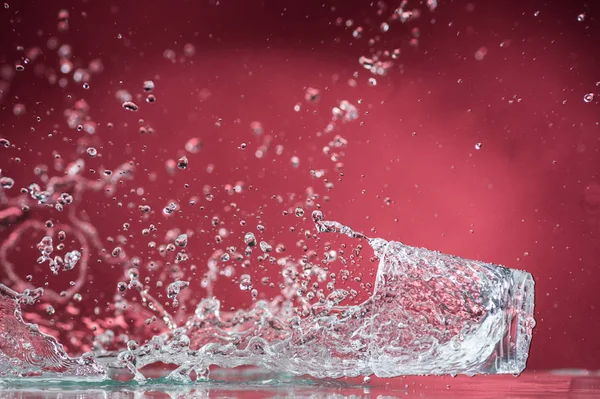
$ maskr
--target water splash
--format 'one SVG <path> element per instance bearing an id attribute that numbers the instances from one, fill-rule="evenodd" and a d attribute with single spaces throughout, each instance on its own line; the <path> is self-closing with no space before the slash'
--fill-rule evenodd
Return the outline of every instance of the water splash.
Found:
<path id="1" fill-rule="evenodd" d="M 74 378 L 92 378 L 101 379 L 105 378 L 105 369 L 98 364 L 91 353 L 84 354 L 80 357 L 72 358 L 67 355 L 62 346 L 52 337 L 41 332 L 35 324 L 29 324 L 24 322 L 21 311 L 21 305 L 31 305 L 42 296 L 43 292 L 41 288 L 33 290 L 27 290 L 20 294 L 0 284 L 0 377 L 4 379 L 27 377 L 36 377 L 69 379 Z"/>
<path id="2" fill-rule="evenodd" d="M 324 220 L 320 211 L 312 214 L 318 231 L 339 233 L 368 241 L 380 259 L 374 294 L 366 301 L 356 306 L 340 306 L 347 293 L 336 289 L 323 301 L 312 305 L 306 318 L 298 315 L 289 296 L 272 301 L 257 301 L 251 309 L 234 312 L 221 311 L 218 299 L 204 298 L 187 322 L 177 328 L 165 309 L 160 310 L 173 330 L 154 337 L 141 346 L 131 340 L 110 366 L 129 369 L 138 381 L 146 380 L 141 370 L 146 366 L 159 362 L 178 366 L 167 378 L 179 381 L 208 378 L 209 367 L 214 365 L 227 368 L 248 365 L 300 375 L 335 378 L 374 374 L 383 377 L 412 374 L 483 373 L 520 373 L 525 367 L 533 326 L 533 280 L 528 273 L 379 239 L 372 239 L 337 222 Z M 19 308 L 21 302 L 32 303 L 42 292 L 18 294 L 2 286 L 2 357 L 6 365 L 16 363 L 15 367 L 3 367 L 4 372 L 26 376 L 54 373 L 83 376 L 103 376 L 105 372 L 89 354 L 76 359 L 69 358 L 55 340 L 22 321 Z M 9 337 L 16 335 L 26 337 L 17 343 Z M 168 292 L 176 298 L 176 286 L 170 286 Z M 188 285 L 184 282 L 175 285 L 180 289 Z M 17 348 L 31 348 L 22 354 Z"/>

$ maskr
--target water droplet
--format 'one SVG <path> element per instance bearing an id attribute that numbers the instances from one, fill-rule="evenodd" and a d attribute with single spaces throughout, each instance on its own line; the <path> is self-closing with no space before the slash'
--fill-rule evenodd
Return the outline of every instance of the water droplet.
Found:
<path id="1" fill-rule="evenodd" d="M 369 86 L 375 86 L 377 85 L 377 81 L 376 79 L 371 77 L 371 78 L 368 79 L 368 82 Z"/>
<path id="2" fill-rule="evenodd" d="M 586 14 L 584 13 L 582 13 L 577 16 L 577 21 L 579 22 L 583 22 L 585 20 Z"/>
<path id="3" fill-rule="evenodd" d="M 320 92 L 317 88 L 308 87 L 306 90 L 305 95 L 304 97 L 307 102 L 317 102 L 320 98 Z"/>
<path id="4" fill-rule="evenodd" d="M 384 33 L 389 31 L 389 24 L 385 22 L 382 22 L 380 25 L 380 31 Z"/>
<path id="5" fill-rule="evenodd" d="M 482 143 L 476 143 L 475 146 L 474 146 L 476 150 L 480 150 L 482 147 Z"/>
<path id="6" fill-rule="evenodd" d="M 297 217 L 301 217 L 304 216 L 304 212 L 305 213 L 303 208 L 301 207 L 297 207 L 295 210 L 295 214 Z"/>
<path id="7" fill-rule="evenodd" d="M 155 95 L 151 94 L 149 94 L 146 98 L 146 102 L 148 103 L 152 103 L 156 102 L 156 98 Z"/>
<path id="8" fill-rule="evenodd" d="M 250 125 L 250 128 L 253 134 L 258 136 L 263 134 L 264 130 L 262 125 L 261 122 L 256 121 L 252 121 Z"/>
<path id="9" fill-rule="evenodd" d="M 175 244 L 180 247 L 186 247 L 188 242 L 188 238 L 187 234 L 180 234 L 175 240 Z"/>
<path id="10" fill-rule="evenodd" d="M 188 160 L 186 156 L 182 156 L 178 159 L 177 163 L 177 167 L 182 170 L 187 168 L 188 164 Z"/>
<path id="11" fill-rule="evenodd" d="M 114 257 L 118 257 L 122 252 L 122 248 L 118 246 L 112 250 L 111 255 Z"/>
<path id="12" fill-rule="evenodd" d="M 198 153 L 200 150 L 202 145 L 202 141 L 198 138 L 191 138 L 186 142 L 185 146 L 185 150 L 190 153 Z"/>
<path id="13" fill-rule="evenodd" d="M 153 81 L 151 80 L 147 80 L 143 82 L 143 89 L 144 91 L 149 93 L 153 91 L 155 87 L 155 85 Z"/>
<path id="14" fill-rule="evenodd" d="M 252 288 L 251 276 L 247 274 L 243 274 L 240 278 L 240 289 L 243 291 L 251 290 Z"/>
<path id="15" fill-rule="evenodd" d="M 139 106 L 133 102 L 131 101 L 127 101 L 122 104 L 123 108 L 129 111 L 136 112 L 139 110 Z"/>
<path id="16" fill-rule="evenodd" d="M 95 158 L 97 154 L 97 150 L 93 147 L 88 147 L 86 151 L 89 156 L 93 158 L 94 156 Z"/>
<path id="17" fill-rule="evenodd" d="M 261 241 L 259 245 L 260 249 L 264 252 L 267 253 L 271 252 L 273 248 L 272 247 L 271 245 L 264 241 Z"/>
<path id="18" fill-rule="evenodd" d="M 4 189 L 9 189 L 13 187 L 14 185 L 14 181 L 12 178 L 8 177 L 1 177 L 0 180 L 0 187 L 2 187 Z"/>
<path id="19" fill-rule="evenodd" d="M 296 156 L 292 156 L 290 162 L 292 166 L 292 167 L 297 168 L 299 166 L 300 162 L 299 158 Z"/>
<path id="20" fill-rule="evenodd" d="M 9 148 L 10 146 L 10 141 L 4 138 L 0 138 L 0 146 L 5 148 Z"/>
<path id="21" fill-rule="evenodd" d="M 359 26 L 353 31 L 352 36 L 357 39 L 360 39 L 362 36 L 363 32 L 363 28 Z"/>
<path id="22" fill-rule="evenodd" d="M 584 95 L 584 102 L 589 103 L 593 101 L 595 97 L 595 94 L 590 92 Z"/>
<path id="23" fill-rule="evenodd" d="M 167 290 L 167 297 L 172 300 L 173 304 L 172 304 L 175 308 L 178 304 L 177 297 L 183 289 L 187 288 L 188 287 L 190 283 L 186 281 L 176 281 L 168 285 Z"/>
<path id="24" fill-rule="evenodd" d="M 81 253 L 77 250 L 73 250 L 65 254 L 64 259 L 64 269 L 66 270 L 70 270 L 74 268 L 81 257 Z"/>
<path id="25" fill-rule="evenodd" d="M 55 310 L 53 306 L 49 305 L 48 305 L 46 309 L 46 313 L 49 315 L 53 315 L 55 314 Z"/>
<path id="26" fill-rule="evenodd" d="M 249 232 L 245 234 L 244 239 L 244 243 L 250 247 L 252 247 L 256 245 L 257 241 L 254 234 L 251 232 Z"/>
<path id="27" fill-rule="evenodd" d="M 176 203 L 172 202 L 171 202 L 163 209 L 163 213 L 166 215 L 170 215 L 174 213 L 177 209 L 178 208 Z"/>

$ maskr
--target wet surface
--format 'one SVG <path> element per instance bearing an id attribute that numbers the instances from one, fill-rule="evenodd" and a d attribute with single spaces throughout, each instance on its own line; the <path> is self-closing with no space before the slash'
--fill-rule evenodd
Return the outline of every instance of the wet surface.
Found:
<path id="1" fill-rule="evenodd" d="M 136 383 L 111 381 L 97 383 L 23 380 L 4 386 L 1 392 L 2 398 L 59 398 L 63 399 L 78 398 L 140 398 L 144 397 L 159 398 L 262 398 L 285 397 L 328 398 L 386 398 L 415 397 L 438 398 L 488 398 L 493 397 L 516 398 L 588 398 L 600 396 L 600 373 L 578 372 L 527 372 L 518 377 L 511 376 L 405 377 L 390 379 L 373 379 L 367 384 L 358 379 L 338 380 L 318 380 L 257 372 L 252 370 L 216 372 L 212 374 L 212 380 L 190 384 L 178 384 L 159 378 L 140 385 Z"/>

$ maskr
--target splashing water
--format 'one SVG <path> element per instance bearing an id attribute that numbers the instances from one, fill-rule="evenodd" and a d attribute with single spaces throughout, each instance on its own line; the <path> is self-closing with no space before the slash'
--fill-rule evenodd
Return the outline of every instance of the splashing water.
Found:
<path id="1" fill-rule="evenodd" d="M 337 222 L 325 221 L 320 210 L 312 214 L 319 232 L 333 232 L 368 241 L 380 260 L 374 293 L 367 301 L 355 306 L 339 305 L 348 294 L 345 290 L 335 290 L 322 302 L 312 305 L 308 317 L 301 318 L 294 312 L 290 296 L 283 301 L 258 301 L 247 311 L 223 312 L 216 298 L 203 299 L 187 322 L 167 333 L 155 336 L 141 346 L 131 340 L 110 366 L 130 369 L 137 381 L 146 379 L 141 371 L 145 366 L 160 362 L 178 366 L 167 378 L 189 382 L 192 377 L 207 378 L 210 366 L 231 367 L 249 365 L 301 375 L 308 374 L 318 378 L 369 375 L 388 377 L 411 374 L 504 373 L 520 373 L 525 367 L 533 326 L 533 280 L 528 273 L 439 253 L 377 238 L 369 238 Z M 0 367 L 7 376 L 50 376 L 54 374 L 84 376 L 106 376 L 106 371 L 88 354 L 76 359 L 69 358 L 55 340 L 22 321 L 19 304 L 31 304 L 42 292 L 18 294 L 2 285 L 1 352 Z M 168 286 L 168 297 L 174 299 L 190 283 L 179 281 Z"/>
<path id="2" fill-rule="evenodd" d="M 84 177 L 93 162 L 112 158 L 106 148 L 90 139 L 104 128 L 113 129 L 117 125 L 92 121 L 88 101 L 74 98 L 64 113 L 68 127 L 87 134 L 75 159 L 65 166 L 55 154 L 55 170 L 65 175 L 51 178 L 41 170 L 39 183 L 27 181 L 20 197 L 7 197 L 16 190 L 13 177 L 0 176 L 0 227 L 17 224 L 0 246 L 0 264 L 12 289 L 0 284 L 0 379 L 31 377 L 50 379 L 108 379 L 113 368 L 129 370 L 137 381 L 145 381 L 144 368 L 161 362 L 176 367 L 167 379 L 179 382 L 208 378 L 211 365 L 229 368 L 245 365 L 321 378 L 431 374 L 519 373 L 525 368 L 534 321 L 533 316 L 533 278 L 527 273 L 370 237 L 335 221 L 327 221 L 320 210 L 311 212 L 317 233 L 332 233 L 370 244 L 379 263 L 374 281 L 364 284 L 369 299 L 348 305 L 358 294 L 349 286 L 338 288 L 335 279 L 346 280 L 351 273 L 344 267 L 337 277 L 329 267 L 336 260 L 347 266 L 346 255 L 327 244 L 321 263 L 303 239 L 296 243 L 307 253 L 299 259 L 282 255 L 287 248 L 264 237 L 265 223 L 261 220 L 255 233 L 245 230 L 239 238 L 244 247 L 216 248 L 207 261 L 208 271 L 201 277 L 206 296 L 199 302 L 187 301 L 195 288 L 192 276 L 186 277 L 179 265 L 190 258 L 186 250 L 194 250 L 196 231 L 175 228 L 166 232 L 164 245 L 155 241 L 161 222 L 145 223 L 156 214 L 172 221 L 182 215 L 183 201 L 159 196 L 161 205 L 128 202 L 127 206 L 141 215 L 142 235 L 153 237 L 147 244 L 164 258 L 172 251 L 172 259 L 141 265 L 143 256 L 129 257 L 126 233 L 107 240 L 112 244 L 107 249 L 95 228 L 76 208 L 85 192 L 103 192 L 111 198 L 119 185 L 132 178 L 136 157 L 113 170 L 103 169 L 93 179 Z M 107 267 L 124 266 L 125 281 L 117 281 L 113 300 L 106 300 L 110 312 L 97 307 L 79 316 L 86 328 L 68 330 L 56 320 L 34 319 L 42 327 L 57 330 L 64 345 L 83 346 L 82 334 L 94 331 L 93 351 L 71 358 L 55 337 L 24 321 L 29 315 L 25 309 L 44 299 L 40 306 L 50 316 L 60 313 L 54 308 L 64 304 L 72 319 L 82 311 L 69 301 L 79 302 L 91 265 L 95 261 Z M 329 88 L 306 87 L 302 94 L 306 103 L 295 103 L 296 114 L 328 102 L 331 113 L 322 121 L 323 153 L 335 167 L 310 170 L 311 177 L 323 180 L 327 192 L 333 188 L 330 169 L 341 172 L 348 142 L 343 128 L 357 124 L 373 105 L 351 96 L 332 99 Z M 345 26 L 352 41 L 369 43 L 369 54 L 356 57 L 360 68 L 369 72 L 364 82 L 374 90 L 386 85 L 385 77 L 402 67 L 398 60 L 405 50 L 379 45 L 381 35 L 396 34 L 401 25 L 417 20 L 421 13 L 402 2 L 386 20 L 373 26 L 355 26 L 353 20 L 336 19 L 336 24 Z M 32 276 L 21 278 L 10 252 L 17 252 L 19 241 L 30 234 L 42 235 L 33 243 L 39 263 L 50 269 L 52 275 L 78 274 L 61 293 L 46 280 L 46 289 L 33 289 Z M 127 116 L 149 114 L 163 86 L 157 78 L 138 83 L 141 94 L 118 88 L 114 95 Z M 187 176 L 198 170 L 207 137 L 186 137 L 181 150 L 164 163 L 169 177 Z M 261 160 L 273 147 L 277 156 L 285 153 L 292 171 L 316 162 L 287 152 L 266 121 L 249 123 L 251 137 L 260 142 L 254 156 Z M 96 87 L 87 82 L 104 68 L 100 59 L 90 61 L 88 69 L 79 68 L 69 60 L 73 55 L 71 45 L 47 45 L 58 50 L 60 71 L 89 92 Z M 253 306 L 243 310 L 225 310 L 226 297 L 215 298 L 215 282 L 222 276 L 253 298 Z M 304 203 L 294 203 L 289 209 L 301 226 L 317 203 L 319 193 L 307 186 Z M 259 262 L 281 267 L 279 286 L 267 276 L 257 277 L 251 269 L 253 253 Z M 65 211 L 66 220 L 54 223 L 25 220 L 31 209 Z M 230 233 L 230 227 L 216 215 L 210 219 L 218 247 Z M 221 185 L 229 197 L 240 193 L 252 182 L 234 181 Z M 203 199 L 211 203 L 220 189 L 210 183 L 202 188 Z M 280 290 L 267 301 L 257 293 L 259 284 Z M 135 132 L 144 135 L 156 132 L 142 117 Z M 59 13 L 59 32 L 68 31 L 69 12 Z M 30 105 L 16 104 L 13 109 L 14 116 L 28 114 Z M 415 48 L 419 43 L 419 28 L 413 27 L 409 44 Z M 240 215 L 253 213 L 228 200 L 225 208 L 238 210 Z M 192 44 L 186 44 L 182 51 L 188 59 L 197 52 Z M 145 196 L 144 187 L 138 187 L 124 197 Z M 162 55 L 175 63 L 176 51 L 167 48 Z M 212 95 L 206 88 L 197 93 L 202 103 Z M 302 237 L 316 241 L 317 234 L 305 229 Z M 156 180 L 155 172 L 141 165 L 151 182 Z M 355 87 L 360 74 L 355 71 L 347 85 Z M 0 138 L 2 150 L 16 146 L 6 139 Z M 186 307 L 195 304 L 194 314 L 184 320 Z M 435 11 L 439 1 L 427 0 L 428 10 Z M 220 128 L 228 121 L 216 116 L 214 126 Z M 199 195 L 188 199 L 191 207 L 201 202 Z M 129 289 L 137 296 L 131 302 L 124 298 Z M 587 93 L 584 102 L 594 102 L 594 93 Z M 213 174 L 214 164 L 206 165 L 206 174 Z M 151 277 L 140 276 L 140 271 L 150 271 Z M 122 228 L 126 232 L 132 224 L 130 219 Z M 387 9 L 379 2 L 379 16 Z M 16 71 L 27 73 L 20 63 Z M 150 282 L 158 289 L 150 293 Z M 195 276 L 196 265 L 188 267 Z M 327 282 L 327 291 L 318 284 Z M 246 141 L 238 148 L 247 149 Z"/>
<path id="3" fill-rule="evenodd" d="M 20 306 L 21 304 L 32 305 L 43 293 L 43 289 L 28 290 L 20 294 L 0 284 L 0 377 L 4 379 L 22 377 L 40 377 L 49 378 L 58 377 L 62 379 L 103 378 L 105 374 L 104 370 L 95 360 L 91 353 L 87 353 L 77 358 L 70 358 L 65 352 L 60 344 L 52 337 L 40 332 L 36 324 L 28 324 L 23 321 Z"/>

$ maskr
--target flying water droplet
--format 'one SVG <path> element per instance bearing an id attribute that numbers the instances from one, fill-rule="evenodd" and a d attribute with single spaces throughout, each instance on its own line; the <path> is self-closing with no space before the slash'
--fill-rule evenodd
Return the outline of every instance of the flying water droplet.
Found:
<path id="1" fill-rule="evenodd" d="M 64 269 L 66 270 L 70 270 L 74 268 L 81 257 L 81 253 L 77 250 L 73 250 L 65 254 L 64 261 Z"/>
<path id="2" fill-rule="evenodd" d="M 143 82 L 143 90 L 148 93 L 152 92 L 154 90 L 155 86 L 154 81 L 150 80 L 147 80 Z"/>
<path id="3" fill-rule="evenodd" d="M 133 102 L 131 101 L 127 101 L 122 104 L 123 108 L 129 111 L 136 112 L 139 110 L 139 106 Z"/>
<path id="4" fill-rule="evenodd" d="M 584 95 L 584 102 L 589 103 L 593 101 L 595 97 L 595 94 L 590 92 Z"/>
<path id="5" fill-rule="evenodd" d="M 186 156 L 182 156 L 178 159 L 177 163 L 177 167 L 182 170 L 187 168 L 188 166 L 188 159 Z"/>
<path id="6" fill-rule="evenodd" d="M 175 240 L 175 244 L 180 247 L 186 247 L 188 242 L 188 238 L 187 234 L 180 234 Z"/>
<path id="7" fill-rule="evenodd" d="M 14 185 L 14 181 L 12 178 L 8 177 L 1 177 L 0 180 L 0 187 L 4 189 L 9 189 L 13 187 Z"/>

